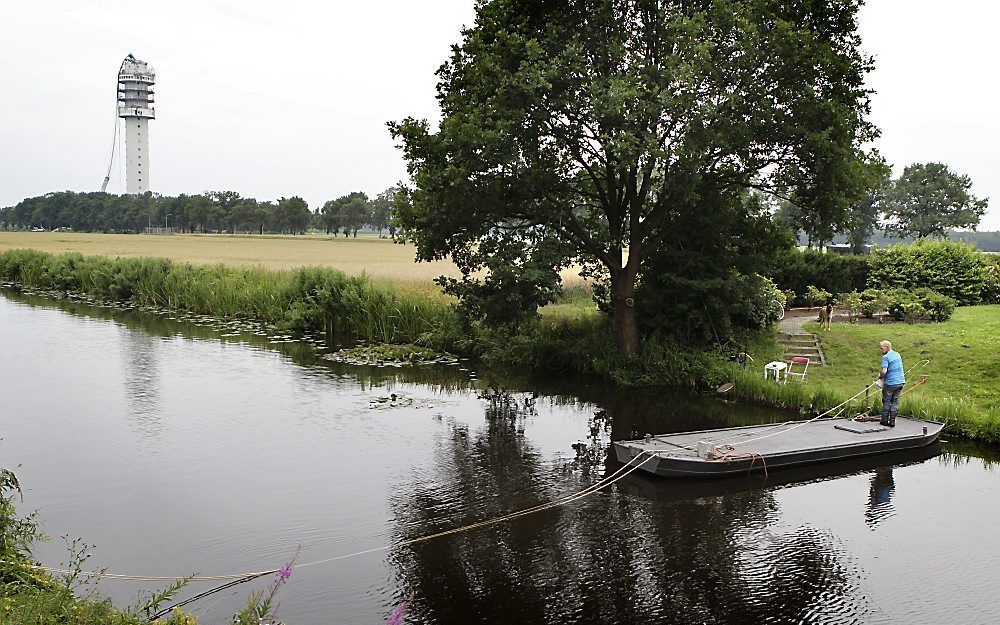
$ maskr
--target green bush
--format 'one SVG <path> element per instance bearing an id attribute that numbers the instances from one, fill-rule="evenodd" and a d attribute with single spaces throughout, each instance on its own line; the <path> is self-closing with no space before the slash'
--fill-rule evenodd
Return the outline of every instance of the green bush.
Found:
<path id="1" fill-rule="evenodd" d="M 873 288 L 869 288 L 860 293 L 860 313 L 867 318 L 873 318 L 875 314 L 887 311 L 889 306 L 889 298 L 884 290 Z"/>
<path id="2" fill-rule="evenodd" d="M 853 292 L 839 294 L 836 298 L 837 305 L 846 309 L 847 307 L 849 319 L 854 322 L 855 316 L 861 311 L 862 305 L 862 295 L 857 291 L 851 291 Z"/>
<path id="3" fill-rule="evenodd" d="M 899 245 L 875 250 L 868 256 L 869 266 L 868 286 L 885 289 L 899 287 L 909 289 L 925 287 L 953 298 L 961 305 L 973 305 L 981 302 L 987 275 L 988 262 L 983 253 L 976 250 L 973 245 L 948 241 L 921 241 L 908 245 Z"/>
<path id="4" fill-rule="evenodd" d="M 922 318 L 927 317 L 936 322 L 946 321 L 951 317 L 957 304 L 956 300 L 925 287 L 912 290 L 896 288 L 888 291 L 888 310 L 895 320 L 913 323 Z"/>
<path id="5" fill-rule="evenodd" d="M 804 303 L 811 306 L 819 306 L 827 304 L 832 298 L 831 293 L 823 289 L 817 287 L 813 285 L 809 285 L 806 289 L 802 299 L 803 299 Z"/>
<path id="6" fill-rule="evenodd" d="M 793 307 L 797 299 L 797 295 L 795 291 L 791 289 L 786 289 L 782 291 L 784 298 L 784 305 L 786 309 Z"/>
<path id="7" fill-rule="evenodd" d="M 982 299 L 983 303 L 996 304 L 1000 304 L 1000 255 L 993 254 L 986 255 L 987 263 L 984 274 L 984 284 L 982 294 Z"/>
<path id="8" fill-rule="evenodd" d="M 779 253 L 774 257 L 772 267 L 765 273 L 784 291 L 790 290 L 801 296 L 805 293 L 807 286 L 813 285 L 831 293 L 844 293 L 866 289 L 868 282 L 868 264 L 867 257 L 863 255 L 824 253 L 814 250 L 801 250 L 793 248 Z M 806 303 L 800 299 L 796 303 Z"/>
<path id="9" fill-rule="evenodd" d="M 739 276 L 738 281 L 738 299 L 740 306 L 734 315 L 734 320 L 744 327 L 754 329 L 762 329 L 768 327 L 780 319 L 783 308 L 785 296 L 770 279 L 757 274 L 746 276 Z"/>

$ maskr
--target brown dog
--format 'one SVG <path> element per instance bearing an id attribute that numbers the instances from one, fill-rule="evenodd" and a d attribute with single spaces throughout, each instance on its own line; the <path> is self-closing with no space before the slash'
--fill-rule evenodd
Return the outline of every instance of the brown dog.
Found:
<path id="1" fill-rule="evenodd" d="M 821 326 L 821 330 L 829 330 L 830 328 L 832 317 L 832 305 L 828 304 L 821 308 L 819 314 L 819 321 Z"/>

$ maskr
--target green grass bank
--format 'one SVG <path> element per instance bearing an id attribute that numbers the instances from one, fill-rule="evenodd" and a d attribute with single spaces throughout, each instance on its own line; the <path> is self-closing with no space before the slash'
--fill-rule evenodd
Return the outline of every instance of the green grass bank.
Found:
<path id="1" fill-rule="evenodd" d="M 780 359 L 782 352 L 770 333 L 748 333 L 740 343 L 756 359 L 747 370 L 728 361 L 732 350 L 696 350 L 659 336 L 647 340 L 639 357 L 628 359 L 617 356 L 608 319 L 595 311 L 584 288 L 571 288 L 562 303 L 543 309 L 541 317 L 519 328 L 493 328 L 461 324 L 448 299 L 428 290 L 413 290 L 328 268 L 282 270 L 196 265 L 155 258 L 112 258 L 74 254 L 54 255 L 20 248 L 0 254 L 0 281 L 144 306 L 181 310 L 220 317 L 254 319 L 284 330 L 373 343 L 409 343 L 474 358 L 489 366 L 553 370 L 608 380 L 624 386 L 671 385 L 707 391 L 729 381 L 734 383 L 730 398 L 785 408 L 824 411 L 852 396 L 875 378 L 878 339 L 891 338 L 911 366 L 931 351 L 930 383 L 904 396 L 903 411 L 924 418 L 948 421 L 949 432 L 992 443 L 1000 443 L 1000 347 L 997 343 L 999 306 L 959 308 L 952 320 L 944 324 L 838 325 L 822 335 L 831 367 L 814 367 L 805 382 L 780 385 L 764 382 L 760 367 L 770 360 Z M 878 410 L 879 397 L 874 392 L 866 407 L 863 396 L 848 406 L 849 411 Z"/>

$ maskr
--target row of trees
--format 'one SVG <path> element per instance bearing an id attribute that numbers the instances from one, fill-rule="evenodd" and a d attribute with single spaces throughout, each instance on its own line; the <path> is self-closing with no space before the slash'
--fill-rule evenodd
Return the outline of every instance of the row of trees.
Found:
<path id="1" fill-rule="evenodd" d="M 171 226 L 182 232 L 302 233 L 311 228 L 356 235 L 359 229 L 368 226 L 381 233 L 389 228 L 393 198 L 398 189 L 394 187 L 383 191 L 371 202 L 364 193 L 356 192 L 329 202 L 315 212 L 310 211 L 307 203 L 300 197 L 281 198 L 276 201 L 261 201 L 243 196 L 233 191 L 212 191 L 194 195 L 163 196 L 152 193 L 140 195 L 115 195 L 97 192 L 88 193 L 56 192 L 23 200 L 14 206 L 0 209 L 0 228 L 67 228 L 78 231 L 139 232 L 148 226 Z"/>
<path id="2" fill-rule="evenodd" d="M 777 213 L 777 217 L 787 222 L 792 228 L 805 234 L 810 248 L 815 244 L 820 248 L 836 234 L 843 234 L 855 252 L 861 252 L 877 230 L 882 230 L 888 236 L 898 239 L 921 239 L 929 237 L 945 237 L 952 229 L 975 229 L 986 212 L 989 200 L 978 198 L 971 193 L 972 182 L 969 176 L 954 172 L 944 163 L 913 163 L 906 167 L 899 178 L 890 181 L 888 167 L 882 165 L 872 170 L 876 173 L 870 187 L 860 200 L 853 203 L 841 223 L 825 223 L 816 219 L 812 211 L 791 201 L 783 202 Z"/>

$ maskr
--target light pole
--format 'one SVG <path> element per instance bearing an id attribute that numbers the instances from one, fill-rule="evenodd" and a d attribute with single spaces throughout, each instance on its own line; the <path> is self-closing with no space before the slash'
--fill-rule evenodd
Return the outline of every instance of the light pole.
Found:
<path id="1" fill-rule="evenodd" d="M 168 225 L 168 221 L 170 216 L 172 216 L 172 214 L 167 214 L 165 217 L 165 229 L 167 229 Z"/>

